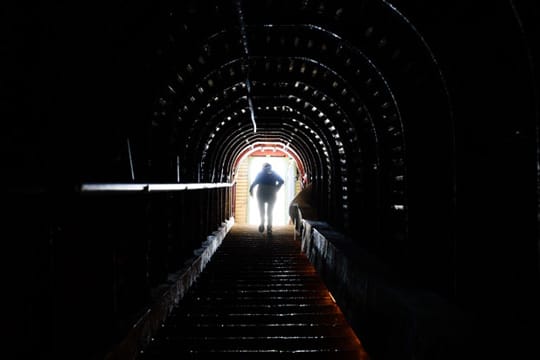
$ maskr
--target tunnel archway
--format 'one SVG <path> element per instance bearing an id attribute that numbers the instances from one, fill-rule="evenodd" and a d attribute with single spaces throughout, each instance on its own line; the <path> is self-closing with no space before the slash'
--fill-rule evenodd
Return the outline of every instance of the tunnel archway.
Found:
<path id="1" fill-rule="evenodd" d="M 285 183 L 278 194 L 278 198 L 274 210 L 274 223 L 277 225 L 289 224 L 288 205 L 305 184 L 305 172 L 303 163 L 297 153 L 288 144 L 276 143 L 255 143 L 245 148 L 237 157 L 233 165 L 233 181 L 235 188 L 233 211 L 236 223 L 243 224 L 247 223 L 254 224 L 258 222 L 259 216 L 255 199 L 249 196 L 249 185 L 254 179 L 255 174 L 259 172 L 263 162 L 268 162 L 273 165 L 274 170 L 284 179 Z"/>
<path id="2" fill-rule="evenodd" d="M 346 3 L 328 7 L 310 2 L 299 4 L 268 1 L 262 8 L 248 2 L 242 5 L 242 23 L 237 8 L 228 4 L 186 5 L 170 12 L 169 40 L 161 50 L 175 60 L 163 73 L 164 89 L 160 96 L 154 122 L 172 127 L 174 136 L 171 152 L 179 151 L 184 178 L 199 181 L 227 181 L 232 179 L 233 163 L 241 148 L 257 142 L 268 141 L 297 144 L 297 151 L 305 164 L 308 180 L 315 183 L 319 208 L 324 217 L 336 227 L 348 233 L 362 229 L 365 241 L 373 246 L 385 246 L 380 242 L 401 243 L 408 237 L 410 206 L 407 192 L 427 190 L 445 193 L 447 211 L 451 211 L 451 185 L 416 177 L 415 161 L 407 162 L 407 157 L 425 157 L 427 147 L 430 155 L 447 161 L 437 161 L 442 167 L 432 167 L 433 177 L 448 179 L 452 155 L 451 114 L 447 92 L 436 60 L 423 38 L 401 13 L 387 3 L 377 2 L 357 6 Z M 383 33 L 378 33 L 374 24 L 368 20 L 356 29 L 357 22 L 343 14 L 355 14 L 361 8 L 361 16 L 374 15 L 380 19 L 392 19 L 392 26 L 385 27 Z M 198 14 L 215 17 L 216 28 L 199 28 Z M 291 25 L 296 17 L 311 19 L 300 25 Z M 421 133 L 426 131 L 441 134 L 426 139 Z M 190 49 L 188 57 L 178 50 L 187 45 Z M 357 225 L 359 220 L 364 225 L 351 229 L 351 219 Z M 281 6 L 285 6 L 288 17 L 282 18 Z M 415 141 L 406 145 L 405 134 Z M 256 133 L 253 128 L 252 119 L 256 119 Z M 208 5 L 210 14 L 201 10 Z M 439 120 L 427 122 L 429 116 Z M 195 17 L 183 18 L 188 13 Z"/>
<path id="3" fill-rule="evenodd" d="M 298 173 L 299 178 L 302 179 L 306 178 L 307 175 L 305 171 L 305 167 L 301 159 L 297 153 L 291 147 L 290 149 L 290 144 L 276 143 L 255 143 L 244 149 L 236 158 L 233 164 L 233 174 L 236 174 L 238 169 L 239 163 L 243 161 L 246 157 L 258 152 L 260 156 L 272 156 L 273 153 L 278 152 L 284 155 L 288 156 L 294 160 Z"/>
<path id="4" fill-rule="evenodd" d="M 6 243 L 13 246 L 13 278 L 17 284 L 14 329 L 19 348 L 28 352 L 46 348 L 49 353 L 110 346 L 122 336 L 171 272 L 178 271 L 185 261 L 230 215 L 238 160 L 252 145 L 279 144 L 294 152 L 317 211 L 315 223 L 360 248 L 363 255 L 352 260 L 370 279 L 343 288 L 362 290 L 362 303 L 354 306 L 369 315 L 396 314 L 402 318 L 383 318 L 399 333 L 411 358 L 430 358 L 425 346 L 433 333 L 429 305 L 453 303 L 472 316 L 486 345 L 505 332 L 505 341 L 489 350 L 499 355 L 527 357 L 538 337 L 539 262 L 538 243 L 539 123 L 539 5 L 535 1 L 497 0 L 488 3 L 460 0 L 449 2 L 385 0 L 206 0 L 166 1 L 159 2 L 91 4 L 51 4 L 39 9 L 25 3 L 6 15 L 1 90 L 3 169 L 8 213 Z M 384 339 L 388 333 L 382 327 L 369 332 L 373 339 Z M 380 283 L 390 273 L 397 286 Z M 379 355 L 387 350 L 382 340 Z M 96 292 L 100 303 L 90 301 Z"/>

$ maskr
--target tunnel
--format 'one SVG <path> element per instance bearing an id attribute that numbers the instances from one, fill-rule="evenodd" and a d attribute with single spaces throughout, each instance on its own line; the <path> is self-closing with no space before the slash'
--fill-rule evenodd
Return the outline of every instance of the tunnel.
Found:
<path id="1" fill-rule="evenodd" d="M 3 5 L 0 44 L 0 113 L 2 118 L 3 240 L 5 313 L 4 334 L 17 359 L 161 359 L 180 358 L 183 344 L 178 343 L 175 356 L 150 351 L 186 299 L 208 278 L 221 259 L 235 256 L 231 269 L 254 256 L 277 268 L 273 247 L 283 243 L 306 266 L 311 265 L 364 349 L 358 358 L 378 360 L 412 359 L 532 359 L 540 357 L 539 125 L 540 117 L 540 7 L 535 1 L 513 0 L 435 2 L 390 0 L 167 0 L 163 1 L 25 4 Z M 287 179 L 287 196 L 278 210 L 284 216 L 274 238 L 260 236 L 250 218 L 248 165 L 260 166 L 261 161 L 277 161 Z M 217 352 L 220 357 L 250 359 L 344 358 L 338 352 L 321 355 L 275 347 L 265 352 Z"/>

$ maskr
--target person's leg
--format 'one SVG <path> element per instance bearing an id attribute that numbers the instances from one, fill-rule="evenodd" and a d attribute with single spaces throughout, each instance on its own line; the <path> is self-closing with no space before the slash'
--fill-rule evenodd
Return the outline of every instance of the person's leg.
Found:
<path id="1" fill-rule="evenodd" d="M 272 233 L 273 215 L 273 210 L 275 202 L 275 198 L 268 200 L 267 211 L 267 230 L 270 235 Z"/>
<path id="2" fill-rule="evenodd" d="M 265 203 L 264 199 L 260 198 L 259 197 L 258 202 L 260 217 L 260 222 L 259 229 L 258 227 L 259 232 L 263 232 L 264 231 L 265 215 Z"/>

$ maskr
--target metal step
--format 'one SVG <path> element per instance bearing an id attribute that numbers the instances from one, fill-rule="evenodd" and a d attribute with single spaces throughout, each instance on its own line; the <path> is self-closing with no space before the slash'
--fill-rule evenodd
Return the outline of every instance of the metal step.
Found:
<path id="1" fill-rule="evenodd" d="M 308 259 L 301 253 L 298 241 L 293 240 L 293 226 L 276 227 L 273 237 L 262 237 L 253 226 L 235 225 L 194 285 L 174 310 L 149 346 L 140 355 L 138 360 L 187 359 L 358 359 L 369 359 L 361 344 Z"/>

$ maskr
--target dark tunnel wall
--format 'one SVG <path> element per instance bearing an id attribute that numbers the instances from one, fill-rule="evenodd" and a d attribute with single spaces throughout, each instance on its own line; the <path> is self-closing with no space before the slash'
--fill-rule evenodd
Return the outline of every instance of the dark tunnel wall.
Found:
<path id="1" fill-rule="evenodd" d="M 402 286 L 427 290 L 455 304 L 477 323 L 488 353 L 494 357 L 518 357 L 534 351 L 539 335 L 538 141 L 539 101 L 539 11 L 536 2 L 499 0 L 487 2 L 372 1 L 243 1 L 241 8 L 245 26 L 239 21 L 236 2 L 208 1 L 70 4 L 51 3 L 41 7 L 2 5 L 0 101 L 3 191 L 8 211 L 4 236 L 16 265 L 8 277 L 16 284 L 10 291 L 21 294 L 15 314 L 25 313 L 17 334 L 49 348 L 55 337 L 41 338 L 66 313 L 89 303 L 82 288 L 72 304 L 53 310 L 40 300 L 64 296 L 65 288 L 83 278 L 92 279 L 82 265 L 71 273 L 72 263 L 89 264 L 108 245 L 79 245 L 78 241 L 90 243 L 109 227 L 101 203 L 81 199 L 76 190 L 82 182 L 227 182 L 233 180 L 235 158 L 252 143 L 277 142 L 291 147 L 303 161 L 321 218 L 390 265 Z M 185 225 L 190 202 L 130 199 L 109 202 L 120 213 L 125 225 L 114 230 L 129 233 L 130 219 L 137 218 L 150 237 L 159 233 L 155 218 L 180 206 L 177 217 Z M 117 322 L 117 333 L 103 334 L 94 351 L 98 353 L 117 339 L 125 323 Z M 504 340 L 496 350 L 487 350 L 503 333 Z M 257 132 L 252 129 L 250 101 L 256 118 Z M 52 272 L 50 262 L 54 258 L 62 265 Z M 22 284 L 34 283 L 41 296 Z M 132 306 L 144 306 L 146 293 Z M 189 252 L 197 244 L 180 243 Z M 206 197 L 202 212 L 212 200 Z"/>

